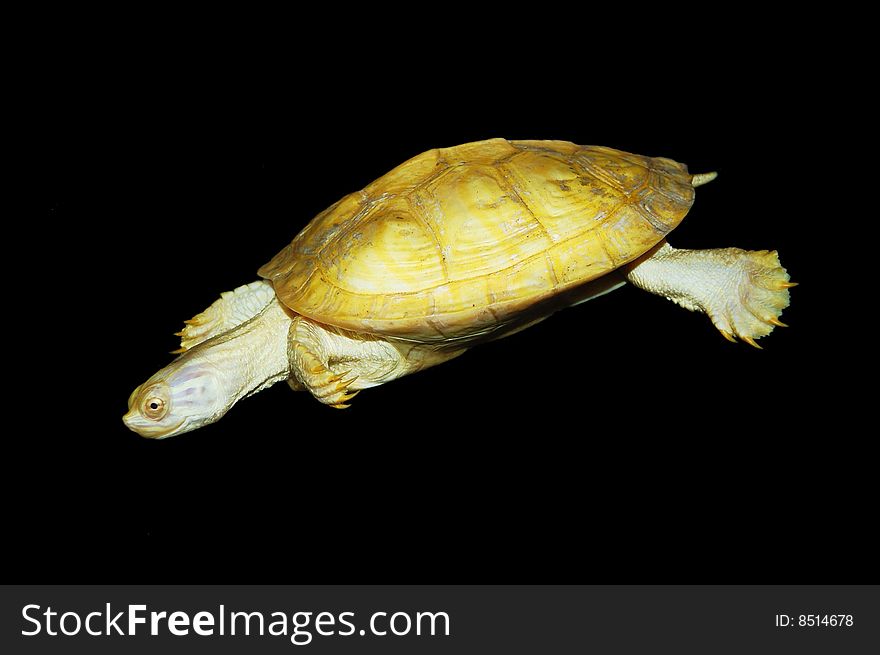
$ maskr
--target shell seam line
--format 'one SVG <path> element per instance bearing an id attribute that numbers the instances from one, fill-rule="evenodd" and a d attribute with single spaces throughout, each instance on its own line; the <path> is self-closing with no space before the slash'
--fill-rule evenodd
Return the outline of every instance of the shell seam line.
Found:
<path id="1" fill-rule="evenodd" d="M 530 208 L 516 188 L 514 183 L 511 179 L 505 166 L 501 165 L 498 169 L 501 171 L 502 177 L 509 191 L 513 193 L 513 194 L 522 206 L 525 207 L 534 220 L 539 226 L 544 234 L 549 240 L 552 245 L 556 245 L 557 242 L 550 233 L 545 226 Z"/>
<path id="2" fill-rule="evenodd" d="M 436 246 L 441 265 L 445 283 L 450 283 L 450 277 L 447 264 L 439 238 L 430 221 L 422 213 L 421 205 L 413 202 L 414 194 L 409 194 L 406 199 L 408 205 L 412 213 L 417 219 L 420 224 L 425 228 L 432 237 Z"/>

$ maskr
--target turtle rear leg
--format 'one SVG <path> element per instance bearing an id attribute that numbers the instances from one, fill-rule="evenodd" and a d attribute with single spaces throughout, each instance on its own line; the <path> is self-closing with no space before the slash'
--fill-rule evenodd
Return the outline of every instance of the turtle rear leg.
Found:
<path id="1" fill-rule="evenodd" d="M 720 332 L 732 342 L 737 337 L 758 348 L 755 339 L 768 335 L 776 326 L 786 326 L 778 319 L 781 313 L 789 304 L 789 288 L 795 286 L 780 263 L 776 251 L 748 251 L 736 248 L 701 250 L 676 250 L 664 241 L 660 247 L 629 266 L 625 272 L 627 280 L 642 289 L 662 296 L 689 310 L 706 313 Z"/>

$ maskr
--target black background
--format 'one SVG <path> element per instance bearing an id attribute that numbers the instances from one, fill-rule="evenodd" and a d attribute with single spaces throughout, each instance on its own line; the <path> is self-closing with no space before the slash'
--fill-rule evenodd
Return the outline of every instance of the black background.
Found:
<path id="1" fill-rule="evenodd" d="M 40 290 L 22 310 L 37 316 L 18 347 L 27 381 L 16 400 L 23 422 L 4 459 L 10 577 L 19 582 L 671 582 L 857 582 L 863 578 L 867 545 L 869 455 L 843 390 L 826 328 L 828 262 L 818 254 L 833 195 L 813 163 L 834 144 L 815 135 L 823 119 L 810 101 L 825 88 L 801 56 L 780 48 L 759 24 L 727 42 L 716 22 L 703 41 L 669 36 L 588 41 L 585 34 L 548 35 L 524 22 L 503 36 L 464 21 L 437 38 L 413 28 L 386 35 L 326 34 L 307 47 L 308 25 L 259 46 L 241 45 L 234 30 L 199 40 L 140 37 L 132 46 L 124 29 L 107 45 L 51 50 L 24 132 L 34 156 L 23 165 L 35 235 L 18 240 L 30 261 L 24 273 Z M 782 319 L 793 326 L 762 339 L 763 351 L 725 342 L 706 319 L 630 287 L 561 313 L 519 335 L 478 348 L 440 367 L 361 394 L 347 411 L 333 411 L 281 384 L 239 404 L 214 426 L 165 441 L 148 441 L 128 431 L 121 422 L 130 390 L 171 360 L 175 331 L 224 291 L 256 279 L 256 271 L 324 207 L 426 149 L 496 136 L 596 144 L 684 161 L 693 172 L 720 171 L 670 240 L 676 247 L 776 248 L 798 286 Z"/>

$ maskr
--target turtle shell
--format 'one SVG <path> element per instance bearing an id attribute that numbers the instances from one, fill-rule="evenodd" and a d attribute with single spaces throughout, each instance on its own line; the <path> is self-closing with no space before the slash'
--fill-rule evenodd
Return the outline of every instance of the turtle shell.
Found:
<path id="1" fill-rule="evenodd" d="M 313 219 L 295 239 L 258 272 L 273 283 L 278 296 L 291 310 L 316 321 L 342 328 L 427 343 L 476 338 L 515 321 L 536 304 L 585 284 L 639 257 L 663 239 L 685 217 L 695 197 L 687 167 L 668 159 L 644 157 L 603 147 L 581 146 L 562 141 L 512 141 L 495 139 L 428 151 L 412 158 L 359 191 L 346 196 Z"/>

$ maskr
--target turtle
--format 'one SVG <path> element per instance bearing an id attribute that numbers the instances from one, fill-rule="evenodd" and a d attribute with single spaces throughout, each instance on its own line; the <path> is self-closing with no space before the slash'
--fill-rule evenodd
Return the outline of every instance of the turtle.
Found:
<path id="1" fill-rule="evenodd" d="M 346 408 L 357 393 L 458 357 L 473 346 L 521 331 L 556 312 L 616 289 L 627 282 L 708 316 L 725 338 L 759 347 L 755 340 L 783 325 L 778 316 L 789 304 L 790 277 L 774 251 L 748 251 L 736 248 L 685 250 L 672 248 L 665 237 L 681 222 L 694 202 L 695 188 L 716 178 L 716 173 L 689 174 L 687 166 L 667 158 L 642 156 L 609 148 L 546 140 L 509 140 L 498 138 L 428 151 L 414 157 L 318 214 L 288 245 L 257 271 L 261 279 L 224 293 L 204 311 L 184 323 L 178 357 L 132 392 L 123 423 L 143 437 L 162 438 L 178 435 L 217 421 L 239 400 L 282 380 L 333 408 Z"/>

